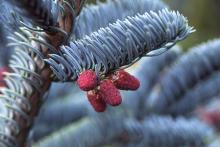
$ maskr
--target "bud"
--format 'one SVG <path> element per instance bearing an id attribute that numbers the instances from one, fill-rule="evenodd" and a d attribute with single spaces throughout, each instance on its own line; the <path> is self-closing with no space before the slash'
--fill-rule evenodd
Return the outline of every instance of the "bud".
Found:
<path id="1" fill-rule="evenodd" d="M 140 87 L 140 83 L 138 79 L 131 75 L 127 72 L 123 70 L 119 70 L 121 71 L 116 71 L 111 77 L 112 81 L 113 79 L 114 84 L 118 89 L 123 90 L 136 90 Z"/>
<path id="2" fill-rule="evenodd" d="M 99 92 L 101 96 L 107 104 L 114 106 L 120 105 L 122 101 L 122 99 L 119 91 L 115 86 L 111 80 L 104 80 L 100 83 L 100 87 Z"/>
<path id="3" fill-rule="evenodd" d="M 79 76 L 77 80 L 77 84 L 81 90 L 86 91 L 92 90 L 96 88 L 98 84 L 98 80 L 97 76 L 95 72 L 91 70 L 87 70 L 83 72 L 79 75 Z"/>
<path id="4" fill-rule="evenodd" d="M 87 93 L 87 97 L 90 103 L 96 112 L 104 112 L 106 109 L 106 104 L 104 100 L 102 98 L 99 93 L 94 90 L 89 91 Z"/>

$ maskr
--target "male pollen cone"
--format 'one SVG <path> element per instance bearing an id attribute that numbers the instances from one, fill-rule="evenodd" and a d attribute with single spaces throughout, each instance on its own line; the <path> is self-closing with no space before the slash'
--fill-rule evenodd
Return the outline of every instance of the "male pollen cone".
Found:
<path id="1" fill-rule="evenodd" d="M 114 106 L 120 105 L 122 101 L 122 99 L 119 91 L 115 86 L 111 80 L 105 79 L 107 80 L 103 80 L 100 84 L 100 87 L 99 92 L 101 95 L 101 96 L 107 104 Z"/>
<path id="2" fill-rule="evenodd" d="M 103 112 L 105 111 L 107 106 L 106 105 L 105 101 L 101 98 L 100 94 L 96 92 L 93 90 L 87 92 L 87 97 L 90 103 L 96 112 Z"/>
<path id="3" fill-rule="evenodd" d="M 85 70 L 87 71 L 82 72 L 79 76 L 77 80 L 77 84 L 81 90 L 86 91 L 92 90 L 97 87 L 98 83 L 98 79 L 96 73 L 94 71 L 90 70 Z"/>
<path id="4" fill-rule="evenodd" d="M 135 77 L 131 75 L 127 72 L 123 70 L 119 70 L 121 71 L 116 71 L 115 74 L 112 75 L 112 79 L 114 83 L 114 84 L 118 89 L 123 90 L 136 90 L 140 87 L 140 83 L 138 79 Z"/>

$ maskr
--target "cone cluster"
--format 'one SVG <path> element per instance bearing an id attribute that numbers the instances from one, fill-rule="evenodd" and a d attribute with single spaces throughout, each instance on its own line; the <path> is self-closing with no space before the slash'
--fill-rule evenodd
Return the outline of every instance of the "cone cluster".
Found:
<path id="1" fill-rule="evenodd" d="M 136 90 L 139 88 L 140 84 L 139 80 L 127 72 L 123 70 L 117 71 L 113 73 L 109 74 L 103 78 L 99 78 L 94 71 L 90 70 L 87 70 L 82 72 L 79 76 L 77 80 L 77 84 L 81 90 L 86 91 L 88 100 L 96 112 L 103 112 L 107 109 L 107 104 L 113 106 L 117 106 L 121 104 L 122 100 L 121 95 L 119 90 Z"/>

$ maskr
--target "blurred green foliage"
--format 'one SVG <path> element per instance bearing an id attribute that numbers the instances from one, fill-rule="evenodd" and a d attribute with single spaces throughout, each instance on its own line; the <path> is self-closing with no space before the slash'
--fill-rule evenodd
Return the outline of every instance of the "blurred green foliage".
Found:
<path id="1" fill-rule="evenodd" d="M 185 49 L 186 48 L 191 47 L 191 46 L 213 38 L 220 37 L 220 1 L 218 0 L 165 0 L 172 9 L 178 10 L 182 13 L 188 18 L 190 25 L 194 26 L 196 30 L 196 32 L 194 33 L 188 38 L 182 42 Z"/>
<path id="2" fill-rule="evenodd" d="M 220 37 L 220 0 L 164 0 L 170 7 L 172 9 L 177 10 L 184 14 L 188 19 L 190 25 L 195 27 L 196 31 L 195 33 L 194 33 L 188 38 L 185 41 L 181 42 L 182 46 L 186 49 L 196 44 L 218 37 Z M 97 0 L 87 0 L 88 3 L 94 2 Z M 101 0 L 99 1 L 103 1 L 105 0 Z"/>

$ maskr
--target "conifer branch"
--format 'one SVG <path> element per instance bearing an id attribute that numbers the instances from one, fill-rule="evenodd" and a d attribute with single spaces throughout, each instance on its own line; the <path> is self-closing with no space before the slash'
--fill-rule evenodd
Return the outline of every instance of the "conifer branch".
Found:
<path id="1" fill-rule="evenodd" d="M 91 147 L 104 145 L 111 142 L 115 139 L 120 138 L 127 138 L 128 142 L 130 146 L 136 146 L 140 147 L 145 146 L 154 146 L 175 147 L 181 145 L 202 146 L 207 144 L 211 139 L 214 135 L 213 129 L 209 126 L 199 121 L 194 119 L 190 119 L 178 118 L 175 120 L 169 117 L 163 116 L 152 116 L 148 117 L 142 122 L 135 119 L 130 118 L 123 113 L 118 112 L 109 112 L 106 114 L 92 118 L 89 117 L 65 127 L 58 131 L 46 137 L 32 146 L 35 147 L 44 147 L 51 146 L 58 147 L 66 145 L 85 146 Z"/>
<path id="2" fill-rule="evenodd" d="M 103 28 L 80 40 L 71 42 L 69 46 L 63 46 L 59 55 L 55 54 L 51 54 L 49 59 L 45 60 L 50 66 L 57 78 L 61 81 L 72 81 L 76 80 L 78 76 L 82 71 L 90 69 L 96 71 L 99 76 L 104 75 L 112 71 L 124 68 L 134 63 L 144 56 L 155 56 L 164 52 L 169 49 L 179 41 L 185 39 L 188 35 L 194 31 L 193 28 L 188 26 L 187 19 L 183 16 L 177 12 L 171 11 L 167 9 L 163 9 L 157 13 L 153 12 L 147 13 L 133 17 L 129 17 L 123 21 L 117 21 L 116 23 L 112 24 L 105 28 Z"/>
<path id="3" fill-rule="evenodd" d="M 87 35 L 89 35 L 93 32 L 97 31 L 101 28 L 107 27 L 108 25 L 117 21 L 118 20 L 123 20 L 127 17 L 130 16 L 134 16 L 139 13 L 139 14 L 143 14 L 147 12 L 153 11 L 156 12 L 163 9 L 168 7 L 166 4 L 159 0 L 138 0 L 138 2 L 135 0 L 107 0 L 107 2 L 103 3 L 99 2 L 96 4 L 89 4 L 85 5 L 78 17 L 76 18 L 76 22 L 74 28 L 73 34 L 74 38 L 78 39 L 82 39 L 83 38 Z"/>
<path id="4" fill-rule="evenodd" d="M 0 134 L 4 140 L 0 140 L 0 144 L 3 146 L 8 146 L 19 147 L 25 145 L 25 141 L 34 118 L 37 114 L 40 108 L 41 103 L 41 99 L 50 86 L 51 81 L 50 77 L 51 75 L 51 71 L 41 58 L 46 56 L 50 53 L 59 50 L 59 46 L 66 42 L 71 32 L 75 15 L 73 15 L 72 10 L 74 10 L 77 15 L 81 8 L 83 1 L 74 1 L 76 4 L 75 10 L 68 5 L 73 2 L 72 0 L 67 1 L 63 6 L 65 11 L 63 16 L 60 12 L 59 14 L 60 18 L 56 20 L 51 19 L 54 15 L 49 12 L 51 12 L 49 4 L 42 6 L 40 2 L 42 1 L 37 1 L 22 1 L 17 3 L 20 7 L 17 9 L 19 13 L 23 12 L 27 13 L 27 16 L 36 16 L 34 20 L 37 24 L 42 25 L 54 25 L 54 22 L 60 25 L 54 27 L 46 32 L 37 32 L 40 30 L 35 26 L 33 30 L 26 26 L 30 24 L 26 20 L 23 22 L 28 24 L 23 26 L 25 27 L 18 28 L 17 32 L 15 32 L 14 36 L 10 37 L 11 42 L 8 44 L 15 49 L 14 54 L 10 62 L 10 66 L 13 71 L 12 73 L 6 73 L 5 82 L 6 80 L 7 87 L 0 89 L 0 97 L 4 100 L 3 103 L 7 113 L 1 114 L 0 118 L 3 123 L 4 129 L 0 129 Z M 36 5 L 42 7 L 46 11 L 40 11 L 46 13 L 45 17 L 41 18 L 35 10 L 37 9 L 29 9 L 28 5 L 32 3 Z M 48 4 L 48 1 L 44 1 L 43 2 Z M 48 5 L 49 7 L 43 7 Z"/>
<path id="5" fill-rule="evenodd" d="M 155 112 L 163 113 L 169 107 L 174 104 L 178 101 L 182 99 L 187 92 L 198 84 L 199 84 L 201 80 L 205 80 L 206 79 L 220 69 L 220 61 L 218 56 L 220 53 L 220 40 L 216 39 L 189 49 L 189 52 L 184 55 L 176 61 L 176 62 L 161 79 L 160 81 L 152 92 L 145 107 L 150 109 Z"/>
<path id="6" fill-rule="evenodd" d="M 14 6 L 17 6 L 16 11 L 17 12 L 23 17 L 25 17 L 29 19 L 34 22 L 34 23 L 43 27 L 43 26 L 47 27 L 52 26 L 56 26 L 58 21 L 58 18 L 60 14 L 60 7 L 58 2 L 53 0 L 33 0 L 29 1 L 25 0 L 8 0 L 9 3 Z"/>

